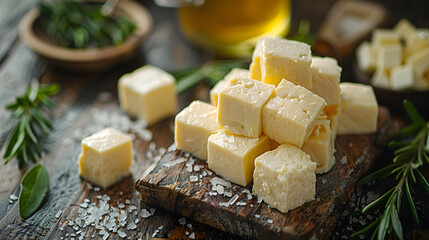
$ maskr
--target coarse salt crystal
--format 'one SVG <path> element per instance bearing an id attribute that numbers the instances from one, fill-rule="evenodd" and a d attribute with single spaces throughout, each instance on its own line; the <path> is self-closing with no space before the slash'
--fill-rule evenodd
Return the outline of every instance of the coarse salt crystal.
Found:
<path id="1" fill-rule="evenodd" d="M 224 187 L 221 185 L 217 185 L 216 188 L 217 193 L 219 194 L 223 194 L 224 192 Z"/>
<path id="2" fill-rule="evenodd" d="M 125 232 L 119 230 L 117 231 L 118 235 L 122 238 L 125 238 L 127 236 Z"/>
<path id="3" fill-rule="evenodd" d="M 189 236 L 190 239 L 195 239 L 195 233 L 193 233 L 190 235 Z"/>
<path id="4" fill-rule="evenodd" d="M 187 218 L 183 217 L 179 219 L 178 218 L 178 222 L 182 225 L 185 225 L 186 223 L 186 219 Z"/>
<path id="5" fill-rule="evenodd" d="M 57 219 L 61 216 L 62 212 L 60 209 L 55 215 L 56 220 Z"/>
<path id="6" fill-rule="evenodd" d="M 194 182 L 198 181 L 198 177 L 194 175 L 191 175 L 190 178 L 190 182 Z"/>
<path id="7" fill-rule="evenodd" d="M 150 217 L 151 215 L 149 211 L 145 209 L 142 209 L 141 213 L 140 214 L 141 217 L 144 218 Z"/>
<path id="8" fill-rule="evenodd" d="M 18 200 L 18 197 L 16 195 L 12 194 L 10 196 L 10 200 L 14 201 Z"/>

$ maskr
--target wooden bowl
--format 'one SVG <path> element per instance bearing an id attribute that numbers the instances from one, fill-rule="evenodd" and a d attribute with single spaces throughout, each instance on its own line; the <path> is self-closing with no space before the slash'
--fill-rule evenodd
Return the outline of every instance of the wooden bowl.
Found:
<path id="1" fill-rule="evenodd" d="M 378 103 L 382 105 L 387 106 L 393 113 L 400 114 L 404 114 L 405 110 L 403 106 L 403 100 L 407 99 L 413 103 L 417 108 L 422 115 L 429 117 L 429 106 L 428 102 L 429 98 L 429 91 L 409 90 L 401 90 L 399 91 L 382 88 L 372 85 L 370 81 L 372 75 L 362 71 L 361 71 L 356 61 L 354 61 L 353 66 L 353 71 L 357 82 L 367 84 L 372 86 L 376 95 Z"/>
<path id="2" fill-rule="evenodd" d="M 149 12 L 140 4 L 134 1 L 122 0 L 117 4 L 117 9 L 123 13 L 137 24 L 137 28 L 134 33 L 125 40 L 121 45 L 97 49 L 73 49 L 60 46 L 54 44 L 35 22 L 39 15 L 39 10 L 35 8 L 29 11 L 22 19 L 19 26 L 19 35 L 21 40 L 30 48 L 49 63 L 64 68 L 71 70 L 88 71 L 102 71 L 122 62 L 132 59 L 138 51 L 137 50 L 143 40 L 148 34 L 152 27 L 152 19 Z"/>

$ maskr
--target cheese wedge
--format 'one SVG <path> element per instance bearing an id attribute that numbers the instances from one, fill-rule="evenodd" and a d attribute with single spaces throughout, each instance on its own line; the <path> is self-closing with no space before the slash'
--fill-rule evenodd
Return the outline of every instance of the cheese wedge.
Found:
<path id="1" fill-rule="evenodd" d="M 80 176 L 101 187 L 106 188 L 112 185 L 131 173 L 130 169 L 133 157 L 131 138 L 128 136 L 112 128 L 106 128 L 82 140 L 82 151 L 79 157 L 78 163 Z"/>
<path id="2" fill-rule="evenodd" d="M 216 106 L 196 100 L 178 114 L 176 115 L 175 122 L 175 142 L 178 149 L 184 150 L 190 152 L 199 159 L 203 160 L 207 160 L 207 145 L 208 137 L 216 131 L 219 127 L 216 121 L 217 112 L 216 111 Z"/>
<path id="3" fill-rule="evenodd" d="M 225 178 L 239 185 L 246 186 L 252 179 L 254 167 L 254 161 L 257 156 L 269 150 L 270 146 L 268 136 L 262 135 L 258 138 L 250 138 L 243 136 L 236 135 L 228 133 L 225 129 L 220 129 L 218 132 L 210 136 L 208 140 L 208 167 Z"/>
<path id="4" fill-rule="evenodd" d="M 300 206 L 306 202 L 314 200 L 315 194 L 315 187 L 316 179 L 315 170 L 317 163 L 310 161 L 310 156 L 295 146 L 287 144 L 282 144 L 273 151 L 269 151 L 256 158 L 255 163 L 255 170 L 253 176 L 253 193 L 261 197 L 270 207 L 275 208 L 284 213 Z"/>

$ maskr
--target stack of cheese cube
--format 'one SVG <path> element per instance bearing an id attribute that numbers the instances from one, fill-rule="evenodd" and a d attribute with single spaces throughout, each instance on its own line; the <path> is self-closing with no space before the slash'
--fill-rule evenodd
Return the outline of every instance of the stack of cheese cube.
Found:
<path id="1" fill-rule="evenodd" d="M 363 42 L 357 49 L 357 60 L 359 68 L 364 71 L 370 73 L 374 72 L 370 82 L 375 86 L 388 89 L 397 90 L 411 89 L 424 90 L 429 89 L 429 29 L 417 29 L 408 21 L 402 18 L 393 29 L 376 29 L 373 33 L 372 38 L 372 42 Z"/>
<path id="2" fill-rule="evenodd" d="M 346 96 L 341 95 L 340 84 L 341 68 L 333 58 L 312 57 L 310 46 L 304 43 L 278 38 L 264 38 L 257 43 L 249 70 L 243 69 L 234 69 L 210 91 L 211 105 L 197 100 L 193 102 L 176 116 L 175 140 L 178 149 L 189 151 L 202 160 L 207 160 L 209 168 L 225 178 L 244 187 L 253 180 L 253 193 L 261 197 L 266 203 L 282 212 L 286 212 L 314 199 L 315 191 L 316 173 L 327 173 L 334 164 L 334 144 L 336 134 L 369 133 L 376 131 L 378 107 L 371 87 L 355 84 L 344 85 Z M 355 111 L 359 112 L 367 119 L 355 118 Z M 364 95 L 356 96 L 356 92 Z M 368 95 L 368 99 L 361 100 Z"/>

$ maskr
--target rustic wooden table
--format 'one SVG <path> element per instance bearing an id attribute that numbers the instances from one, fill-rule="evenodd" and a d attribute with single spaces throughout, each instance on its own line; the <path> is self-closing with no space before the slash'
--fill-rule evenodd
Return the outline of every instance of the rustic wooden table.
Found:
<path id="1" fill-rule="evenodd" d="M 17 201 L 12 196 L 19 196 L 19 182 L 24 172 L 18 170 L 17 162 L 13 161 L 0 168 L 0 239 L 56 239 L 103 238 L 94 226 L 84 226 L 76 219 L 83 219 L 82 205 L 94 203 L 98 206 L 107 200 L 111 207 L 126 210 L 125 226 L 120 229 L 126 234 L 123 239 L 173 238 L 180 239 L 196 238 L 211 239 L 240 239 L 235 236 L 207 226 L 162 209 L 144 205 L 139 202 L 133 186 L 134 181 L 154 162 L 158 154 L 173 143 L 172 117 L 148 129 L 153 133 L 153 141 L 144 141 L 137 136 L 133 143 L 136 156 L 132 169 L 132 175 L 106 191 L 94 187 L 78 176 L 77 158 L 80 152 L 80 140 L 85 136 L 104 126 L 116 126 L 125 131 L 134 132 L 123 125 L 129 125 L 126 116 L 119 108 L 117 98 L 117 81 L 120 76 L 146 63 L 150 63 L 171 71 L 198 65 L 212 57 L 210 54 L 198 52 L 189 47 L 180 37 L 174 19 L 174 10 L 158 8 L 150 1 L 142 1 L 152 14 L 155 24 L 151 34 L 142 47 L 136 59 L 115 68 L 101 73 L 86 73 L 66 71 L 47 65 L 20 41 L 17 35 L 17 25 L 24 14 L 37 3 L 32 0 L 0 0 L 0 151 L 3 155 L 6 138 L 16 122 L 5 108 L 18 95 L 24 92 L 32 78 L 37 78 L 43 83 L 58 82 L 61 86 L 61 92 L 54 97 L 55 107 L 52 116 L 55 129 L 52 135 L 41 143 L 44 152 L 43 161 L 50 175 L 50 189 L 41 209 L 31 217 L 24 221 L 19 218 Z M 348 238 L 353 231 L 362 227 L 365 216 L 359 215 L 357 207 L 380 195 L 384 189 L 380 187 L 374 189 L 371 196 L 365 195 L 365 186 L 359 188 L 348 203 L 345 211 L 341 215 L 339 224 L 331 236 L 336 239 Z M 297 19 L 310 18 L 315 27 L 320 25 L 327 10 L 335 1 L 331 0 L 322 2 L 305 0 L 298 4 L 294 2 L 293 29 L 296 29 Z M 199 86 L 197 91 L 187 92 L 179 97 L 180 108 L 186 107 L 192 99 L 208 100 L 207 86 Z M 428 236 L 426 231 L 417 230 L 411 230 L 410 237 Z M 104 235 L 110 239 L 121 239 L 120 234 Z M 424 221 L 427 227 L 428 214 L 423 214 Z M 308 7 L 313 1 L 317 4 Z M 421 206 L 427 206 L 424 200 Z M 408 229 L 415 229 L 410 224 Z"/>

